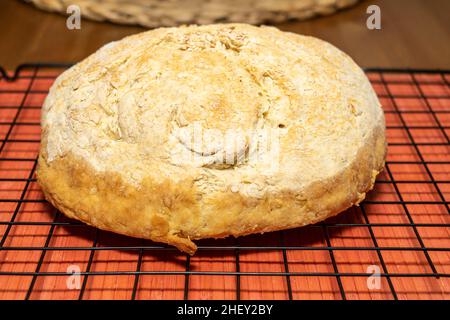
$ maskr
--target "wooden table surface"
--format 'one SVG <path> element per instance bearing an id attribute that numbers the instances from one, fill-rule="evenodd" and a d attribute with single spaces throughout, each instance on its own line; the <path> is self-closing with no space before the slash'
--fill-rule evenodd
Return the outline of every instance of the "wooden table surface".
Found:
<path id="1" fill-rule="evenodd" d="M 332 16 L 318 18 L 302 22 L 290 22 L 276 25 L 280 29 L 319 37 L 332 43 L 349 54 L 363 67 L 387 67 L 412 68 L 450 69 L 450 0 L 373 0 L 366 1 Z M 81 20 L 81 30 L 67 30 L 65 16 L 41 11 L 31 5 L 18 0 L 0 0 L 0 65 L 12 69 L 20 63 L 31 62 L 77 62 L 93 52 L 105 43 L 145 30 L 145 28 L 125 26 L 99 22 L 93 22 L 86 19 Z M 377 4 L 381 7 L 382 30 L 368 30 L 366 26 L 366 8 L 371 4 Z"/>

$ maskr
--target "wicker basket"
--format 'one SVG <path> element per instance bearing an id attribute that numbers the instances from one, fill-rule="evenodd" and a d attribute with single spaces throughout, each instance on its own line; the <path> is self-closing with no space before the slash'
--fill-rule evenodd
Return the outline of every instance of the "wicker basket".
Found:
<path id="1" fill-rule="evenodd" d="M 74 4 L 79 6 L 83 17 L 99 21 L 108 21 L 123 24 L 140 25 L 146 27 L 174 26 L 181 24 L 205 24 L 217 22 L 242 22 L 254 24 L 280 22 L 293 19 L 302 20 L 316 16 L 332 14 L 338 10 L 353 5 L 360 0 L 165 0 L 40 0 L 25 0 L 44 10 L 59 12 L 65 14 L 68 6 Z"/>

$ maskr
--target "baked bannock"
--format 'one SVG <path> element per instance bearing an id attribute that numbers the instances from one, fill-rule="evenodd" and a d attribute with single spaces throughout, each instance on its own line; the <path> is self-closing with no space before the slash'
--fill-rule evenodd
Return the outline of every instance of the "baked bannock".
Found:
<path id="1" fill-rule="evenodd" d="M 38 181 L 48 201 L 68 216 L 105 230 L 173 245 L 192 255 L 197 250 L 193 240 L 260 233 L 297 227 L 318 222 L 362 201 L 384 165 L 386 151 L 384 115 L 376 95 L 364 73 L 348 56 L 328 43 L 314 38 L 284 32 L 272 27 L 258 27 L 242 24 L 219 24 L 158 29 L 134 35 L 106 45 L 59 76 L 50 90 L 42 109 L 42 139 L 37 172 Z"/>

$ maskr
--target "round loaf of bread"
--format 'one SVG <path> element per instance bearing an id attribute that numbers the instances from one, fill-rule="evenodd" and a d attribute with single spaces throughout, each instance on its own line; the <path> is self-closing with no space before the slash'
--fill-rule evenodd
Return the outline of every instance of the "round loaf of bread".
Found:
<path id="1" fill-rule="evenodd" d="M 376 95 L 363 71 L 345 54 L 328 43 L 314 38 L 284 32 L 272 27 L 257 27 L 241 24 L 219 24 L 215 25 L 155 29 L 108 44 L 58 77 L 45 100 L 42 112 L 42 139 L 37 176 L 46 198 L 66 215 L 102 229 L 170 244 L 192 255 L 196 250 L 195 239 L 235 236 L 292 228 L 318 222 L 359 203 L 373 186 L 376 176 L 383 168 L 386 150 L 384 116 Z"/>

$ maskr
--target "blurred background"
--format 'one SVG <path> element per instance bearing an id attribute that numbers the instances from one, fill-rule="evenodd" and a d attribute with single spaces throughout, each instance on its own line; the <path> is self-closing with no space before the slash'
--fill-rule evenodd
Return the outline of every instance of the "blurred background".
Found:
<path id="1" fill-rule="evenodd" d="M 0 65 L 11 70 L 21 63 L 30 62 L 78 62 L 108 42 L 161 25 L 178 25 L 190 23 L 202 23 L 235 21 L 270 24 L 286 31 L 315 36 L 330 42 L 351 55 L 357 63 L 364 67 L 382 67 L 450 69 L 450 1 L 446 0 L 359 0 L 266 0 L 262 1 L 248 0 L 199 0 L 187 1 L 175 0 L 167 1 L 145 0 L 27 0 L 2 0 L 0 4 Z M 68 5 L 74 3 L 80 6 L 82 15 L 80 29 L 69 30 L 65 24 L 69 15 L 65 12 Z M 371 4 L 379 6 L 381 13 L 381 30 L 369 30 L 365 23 L 370 15 L 366 11 Z"/>

